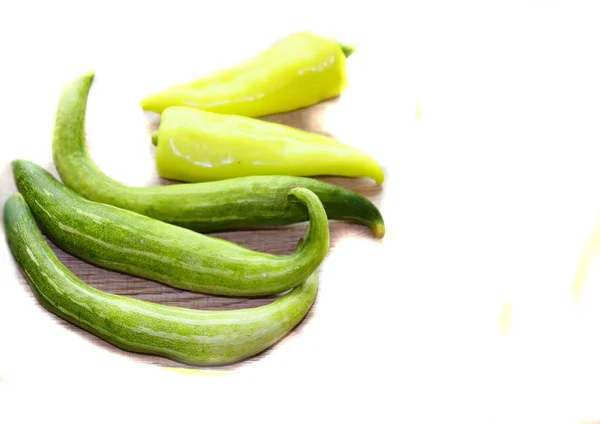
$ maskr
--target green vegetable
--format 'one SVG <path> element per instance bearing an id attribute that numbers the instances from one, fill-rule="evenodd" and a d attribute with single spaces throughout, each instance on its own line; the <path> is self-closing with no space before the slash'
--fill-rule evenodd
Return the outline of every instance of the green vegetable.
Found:
<path id="1" fill-rule="evenodd" d="M 376 237 L 383 237 L 385 229 L 380 212 L 369 200 L 349 190 L 309 178 L 286 176 L 264 176 L 246 177 L 208 183 L 171 185 L 149 188 L 126 187 L 104 175 L 92 161 L 87 151 L 84 133 L 87 100 L 94 74 L 89 72 L 66 85 L 57 108 L 53 144 L 53 154 L 54 162 L 61 178 L 66 185 L 88 199 L 130 210 L 173 224 L 203 232 L 237 229 L 269 227 L 304 221 L 309 217 L 305 208 L 297 203 L 286 208 L 286 200 L 291 187 L 304 187 L 314 192 L 320 199 L 330 219 L 339 219 L 359 223 L 370 227 Z"/>
<path id="2" fill-rule="evenodd" d="M 198 365 L 231 363 L 251 356 L 264 350 L 282 338 L 298 324 L 311 308 L 317 294 L 317 278 L 315 274 L 288 294 L 263 307 L 251 309 L 213 312 L 171 307 L 105 293 L 86 285 L 73 274 L 58 260 L 41 235 L 22 196 L 17 193 L 6 202 L 4 210 L 4 219 L 8 243 L 17 262 L 26 276 L 38 300 L 46 309 L 68 321 L 123 349 L 135 352 L 159 355 L 179 361 Z"/>
<path id="3" fill-rule="evenodd" d="M 279 293 L 301 284 L 315 271 L 325 257 L 329 247 L 329 233 L 327 216 L 317 196 L 305 188 L 294 188 L 289 193 L 301 201 L 301 207 L 307 207 L 311 222 L 305 240 L 297 252 L 291 255 L 279 256 L 253 251 L 225 240 L 210 237 L 129 211 L 84 199 L 73 192 L 40 167 L 28 161 L 13 161 L 13 170 L 18 189 L 26 200 L 44 233 L 58 246 L 74 255 L 98 266 L 156 280 L 183 289 L 207 293 L 231 296 L 259 296 Z"/>
<path id="4" fill-rule="evenodd" d="M 255 175 L 291 175 L 302 176 L 333 175 L 349 177 L 370 177 L 378 184 L 383 183 L 384 175 L 382 169 L 374 159 L 358 149 L 328 137 L 279 124 L 240 116 L 219 114 L 186 107 L 173 106 L 163 112 L 157 137 L 156 164 L 160 175 L 166 178 L 189 182 L 213 181 Z"/>

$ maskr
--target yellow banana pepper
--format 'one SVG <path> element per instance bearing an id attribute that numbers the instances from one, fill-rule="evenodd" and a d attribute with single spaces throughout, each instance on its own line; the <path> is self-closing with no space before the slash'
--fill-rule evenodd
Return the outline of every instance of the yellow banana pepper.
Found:
<path id="1" fill-rule="evenodd" d="M 239 115 L 253 117 L 289 111 L 312 105 L 326 99 L 340 95 L 347 85 L 347 79 L 345 65 L 346 59 L 354 50 L 352 46 L 342 45 L 332 39 L 308 32 L 301 32 L 288 37 L 269 49 L 237 65 L 189 83 L 172 87 L 143 99 L 141 105 L 142 109 L 162 113 L 169 106 L 186 106 L 219 113 Z"/>
<path id="2" fill-rule="evenodd" d="M 376 161 L 358 149 L 328 137 L 275 123 L 240 116 L 219 114 L 191 108 L 177 106 L 166 109 L 163 113 L 159 129 L 153 136 L 153 143 L 157 144 L 156 163 L 159 174 L 166 178 L 190 182 L 212 181 L 236 177 L 259 175 L 281 175 L 304 176 L 331 175 L 350 177 L 371 177 L 378 185 L 384 181 L 383 171 Z"/>

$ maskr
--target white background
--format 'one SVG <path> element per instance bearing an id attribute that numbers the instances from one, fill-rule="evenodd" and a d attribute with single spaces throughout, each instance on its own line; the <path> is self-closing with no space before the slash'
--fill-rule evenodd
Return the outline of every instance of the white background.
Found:
<path id="1" fill-rule="evenodd" d="M 344 239 L 324 264 L 318 309 L 303 333 L 261 361 L 225 375 L 181 374 L 111 354 L 63 327 L 53 325 L 16 280 L 16 270 L 4 244 L 0 244 L 0 421 L 10 423 L 43 418 L 49 422 L 153 420 L 276 422 L 360 420 L 366 422 L 579 422 L 600 417 L 599 375 L 600 286 L 591 254 L 582 301 L 575 303 L 572 294 L 576 270 L 600 212 L 600 169 L 597 145 L 600 141 L 600 16 L 593 3 L 557 2 L 420 2 L 417 8 L 402 2 L 334 2 L 305 0 L 296 2 L 28 2 L 0 3 L 0 202 L 14 191 L 9 161 L 21 157 L 48 165 L 54 109 L 63 82 L 90 69 L 97 70 L 96 96 L 103 96 L 102 108 L 89 110 L 106 118 L 94 127 L 91 152 L 105 171 L 130 183 L 153 168 L 149 146 L 135 159 L 139 145 L 127 146 L 126 139 L 148 139 L 138 100 L 153 88 L 238 62 L 296 30 L 311 29 L 360 46 L 348 62 L 351 88 L 323 117 L 325 127 L 339 139 L 367 150 L 386 170 L 382 206 L 388 232 L 382 243 L 367 239 Z"/>

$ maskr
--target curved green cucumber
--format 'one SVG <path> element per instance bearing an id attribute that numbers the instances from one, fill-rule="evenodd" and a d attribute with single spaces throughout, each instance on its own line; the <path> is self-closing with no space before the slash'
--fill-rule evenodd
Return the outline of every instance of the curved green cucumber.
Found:
<path id="1" fill-rule="evenodd" d="M 285 208 L 285 200 L 292 187 L 305 187 L 317 194 L 324 206 L 329 219 L 344 220 L 369 226 L 376 237 L 383 237 L 385 230 L 383 219 L 378 209 L 366 198 L 349 190 L 309 178 L 286 176 L 266 176 L 244 177 L 215 182 L 149 187 L 127 187 L 105 175 L 91 159 L 86 148 L 85 131 L 85 122 L 88 94 L 94 78 L 94 73 L 88 73 L 66 84 L 57 108 L 53 142 L 53 159 L 61 179 L 67 186 L 88 199 L 130 210 L 176 225 L 202 232 L 257 228 L 291 224 L 308 220 L 307 210 L 297 203 Z"/>
<path id="2" fill-rule="evenodd" d="M 227 241 L 207 236 L 126 210 L 88 200 L 76 194 L 39 166 L 27 161 L 13 161 L 13 171 L 18 190 L 22 194 L 44 233 L 59 247 L 84 260 L 102 267 L 156 280 L 175 287 L 198 292 L 230 296 L 260 296 L 280 293 L 301 284 L 316 270 L 326 255 L 329 247 L 329 233 L 327 216 L 317 196 L 307 189 L 298 187 L 291 190 L 289 194 L 299 200 L 301 207 L 307 207 L 310 220 L 308 231 L 301 248 L 291 255 L 280 256 L 257 252 Z"/>
<path id="3" fill-rule="evenodd" d="M 194 365 L 225 364 L 241 360 L 261 352 L 281 339 L 297 325 L 311 308 L 317 293 L 317 278 L 315 273 L 303 283 L 284 296 L 267 305 L 252 309 L 224 311 L 205 311 L 166 306 L 102 292 L 83 283 L 58 260 L 43 238 L 22 196 L 17 193 L 9 198 L 5 205 L 4 220 L 8 243 L 17 262 L 26 276 L 39 302 L 48 310 L 68 321 L 123 349 L 134 352 L 158 355 Z"/>

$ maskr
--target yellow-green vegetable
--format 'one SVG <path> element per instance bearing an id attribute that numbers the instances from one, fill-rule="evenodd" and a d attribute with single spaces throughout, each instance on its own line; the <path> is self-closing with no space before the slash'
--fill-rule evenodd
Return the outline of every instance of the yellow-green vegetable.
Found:
<path id="1" fill-rule="evenodd" d="M 159 130 L 152 138 L 157 143 L 156 160 L 158 170 L 161 176 L 171 179 L 190 182 L 212 181 L 238 177 L 258 175 L 282 175 L 303 176 L 332 175 L 350 177 L 368 176 L 381 185 L 384 178 L 383 171 L 374 159 L 357 149 L 325 136 L 274 123 L 233 115 L 223 115 L 185 107 L 171 107 L 164 111 Z"/>
<path id="2" fill-rule="evenodd" d="M 141 103 L 143 109 L 160 113 L 170 106 L 187 106 L 219 113 L 242 115 L 252 117 L 295 110 L 340 95 L 347 86 L 346 59 L 354 50 L 351 46 L 343 45 L 332 39 L 308 32 L 301 32 L 288 37 L 269 49 L 233 67 L 225 69 L 191 82 L 169 88 L 162 92 L 146 97 Z"/>
<path id="3" fill-rule="evenodd" d="M 59 182 L 48 172 L 31 162 L 18 160 L 13 162 L 13 170 L 17 188 L 29 205 L 41 229 L 57 246 L 86 261 L 101 267 L 155 280 L 181 289 L 219 295 L 256 297 L 280 293 L 303 283 L 317 268 L 326 256 L 329 246 L 329 228 L 326 214 L 317 196 L 308 189 L 297 187 L 291 190 L 288 202 L 300 202 L 309 211 L 310 223 L 305 239 L 294 255 L 275 255 L 254 251 L 228 241 L 210 237 L 126 210 L 84 199 Z"/>

